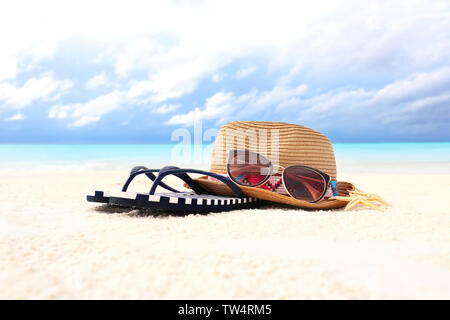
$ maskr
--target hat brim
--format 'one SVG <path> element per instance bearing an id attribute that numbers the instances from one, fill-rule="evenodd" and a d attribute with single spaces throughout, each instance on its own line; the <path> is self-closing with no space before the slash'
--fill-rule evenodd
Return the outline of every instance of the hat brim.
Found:
<path id="1" fill-rule="evenodd" d="M 322 200 L 316 203 L 312 203 L 301 200 L 295 199 L 289 196 L 283 195 L 263 189 L 253 187 L 239 186 L 245 195 L 251 197 L 269 201 L 293 206 L 305 209 L 316 210 L 324 210 L 341 208 L 347 205 L 347 202 L 339 200 Z M 194 180 L 202 187 L 213 194 L 225 196 L 233 196 L 231 191 L 224 183 L 208 180 L 206 176 Z M 352 183 L 340 181 L 337 183 L 338 195 L 343 196 L 348 195 L 349 190 L 350 191 L 355 189 Z"/>

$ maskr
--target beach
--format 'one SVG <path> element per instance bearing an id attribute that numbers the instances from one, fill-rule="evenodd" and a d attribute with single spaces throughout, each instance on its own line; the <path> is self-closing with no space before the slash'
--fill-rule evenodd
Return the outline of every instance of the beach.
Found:
<path id="1" fill-rule="evenodd" d="M 138 1 L 24 1 L 3 1 L 0 10 L 0 226 L 0 300 L 75 300 L 132 299 L 177 300 L 178 315 L 206 316 L 204 312 L 189 312 L 192 300 L 209 315 L 279 315 L 273 300 L 450 299 L 450 6 L 450 0 L 306 1 Z M 211 313 L 213 301 L 240 300 L 233 309 L 219 308 Z M 196 184 L 191 182 L 197 169 L 213 173 Z M 289 302 L 295 313 L 305 315 L 304 309 Z M 188 190 L 174 173 L 182 177 L 194 190 Z M 151 187 L 152 178 L 165 188 Z"/>
<path id="2" fill-rule="evenodd" d="M 68 166 L 53 167 L 0 168 L 0 243 L 0 298 L 7 299 L 331 299 L 450 299 L 450 224 L 448 198 L 450 175 L 448 162 L 424 165 L 411 163 L 407 166 L 360 166 L 359 171 L 350 163 L 342 164 L 337 179 L 353 182 L 359 188 L 382 196 L 393 206 L 382 212 L 358 206 L 355 210 L 309 211 L 268 204 L 259 208 L 222 213 L 179 215 L 163 214 L 113 207 L 85 202 L 86 194 L 95 190 L 119 190 L 129 171 L 124 169 L 72 167 Z M 131 188 L 136 191 L 148 191 L 148 182 L 142 177 Z"/>

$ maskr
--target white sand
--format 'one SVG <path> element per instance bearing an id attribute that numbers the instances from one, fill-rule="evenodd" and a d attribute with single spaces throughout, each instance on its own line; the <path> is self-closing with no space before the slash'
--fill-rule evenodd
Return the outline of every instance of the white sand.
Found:
<path id="1" fill-rule="evenodd" d="M 0 299 L 37 298 L 52 299 L 75 298 L 209 298 L 272 298 L 276 299 L 317 298 L 450 298 L 450 223 L 449 208 L 450 174 L 341 174 L 341 178 L 354 182 L 363 189 L 380 194 L 394 205 L 384 213 L 362 209 L 350 211 L 311 212 L 273 207 L 203 215 L 156 217 L 136 211 L 112 209 L 85 202 L 85 193 L 96 188 L 118 190 L 128 171 L 50 170 L 31 170 L 25 174 L 2 168 L 0 172 Z M 137 186 L 142 190 L 147 190 L 143 178 Z"/>

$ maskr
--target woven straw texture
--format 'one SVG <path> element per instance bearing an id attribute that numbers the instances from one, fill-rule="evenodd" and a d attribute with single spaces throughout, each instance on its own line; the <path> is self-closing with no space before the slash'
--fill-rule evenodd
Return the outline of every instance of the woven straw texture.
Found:
<path id="1" fill-rule="evenodd" d="M 236 121 L 225 124 L 220 130 L 214 145 L 210 170 L 217 173 L 226 174 L 226 158 L 229 150 L 250 150 L 261 154 L 267 157 L 275 164 L 285 167 L 296 164 L 300 164 L 312 167 L 320 170 L 326 173 L 335 180 L 336 178 L 336 166 L 334 152 L 330 141 L 322 134 L 314 130 L 300 125 L 275 122 Z"/>

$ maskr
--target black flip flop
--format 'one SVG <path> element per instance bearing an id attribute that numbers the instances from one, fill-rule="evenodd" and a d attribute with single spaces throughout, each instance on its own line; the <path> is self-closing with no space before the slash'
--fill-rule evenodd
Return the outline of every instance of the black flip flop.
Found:
<path id="1" fill-rule="evenodd" d="M 121 192 L 94 191 L 94 195 L 87 195 L 87 201 L 92 202 L 105 203 L 127 207 L 135 208 L 158 209 L 185 212 L 217 212 L 254 207 L 263 201 L 255 198 L 246 197 L 238 186 L 228 179 L 220 175 L 213 173 L 195 169 L 182 169 L 172 166 L 168 166 L 161 169 L 148 169 L 142 166 L 132 168 L 129 177 L 123 187 Z M 229 197 L 212 195 L 191 178 L 187 173 L 195 173 L 213 177 L 227 185 L 236 197 Z M 153 183 L 149 194 L 127 192 L 128 186 L 136 176 L 144 173 Z M 186 183 L 194 192 L 181 192 L 165 184 L 162 179 L 168 175 L 175 175 Z M 166 193 L 155 193 L 157 186 L 160 186 L 172 192 Z M 158 172 L 157 176 L 153 173 Z"/>

